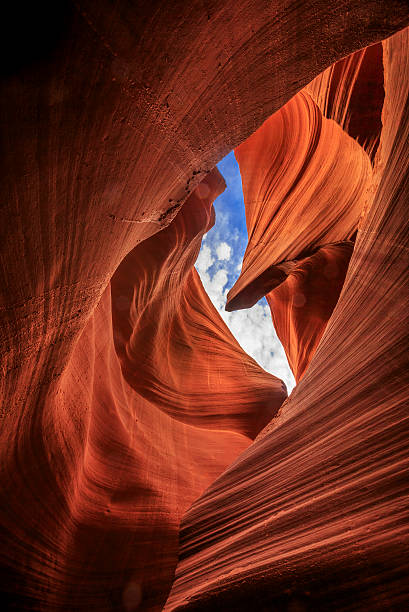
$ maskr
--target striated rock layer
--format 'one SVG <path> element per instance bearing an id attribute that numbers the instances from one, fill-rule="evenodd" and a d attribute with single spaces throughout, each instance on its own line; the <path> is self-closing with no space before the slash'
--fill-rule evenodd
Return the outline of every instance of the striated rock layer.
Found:
<path id="1" fill-rule="evenodd" d="M 182 524 L 180 561 L 166 610 L 296 610 L 405 610 L 409 602 L 408 559 L 409 545 L 408 458 L 409 320 L 409 232 L 407 208 L 409 193 L 409 103 L 409 31 L 405 30 L 382 43 L 385 92 L 380 140 L 374 159 L 372 199 L 364 211 L 340 298 L 320 340 L 311 360 L 295 390 L 260 436 L 187 512 Z M 316 258 L 327 258 L 337 246 L 322 247 L 313 255 L 300 261 L 282 285 L 268 295 L 273 311 L 305 284 L 307 291 L 323 296 L 324 287 L 314 275 Z M 293 321 L 306 329 L 306 318 L 293 316 L 280 312 L 275 321 L 282 329 Z M 303 354 L 300 350 L 294 359 L 302 367 Z"/>
<path id="2" fill-rule="evenodd" d="M 212 222 L 211 202 L 224 186 L 213 165 L 241 143 L 323 70 L 360 48 L 379 41 L 409 24 L 406 1 L 347 0 L 334 6 L 321 3 L 265 2 L 256 0 L 189 2 L 85 0 L 14 8 L 6 23 L 2 69 L 1 128 L 4 151 L 0 213 L 0 352 L 1 356 L 0 503 L 1 607 L 19 610 L 160 610 L 169 592 L 177 559 L 179 522 L 186 510 L 252 440 L 275 413 L 286 395 L 280 381 L 262 371 L 240 348 L 213 309 L 193 268 L 202 235 Z M 337 320 L 334 314 L 299 389 L 288 407 L 309 417 L 309 442 L 303 447 L 305 433 L 298 420 L 280 451 L 292 462 L 291 445 L 306 452 L 314 470 L 318 459 L 308 445 L 338 429 L 327 415 L 322 393 L 340 421 L 345 400 L 360 424 L 377 415 L 377 445 L 385 444 L 388 470 L 396 456 L 392 433 L 383 439 L 379 428 L 393 428 L 400 409 L 404 320 L 394 294 L 405 285 L 405 228 L 401 214 L 405 161 L 402 144 L 404 125 L 384 121 L 378 164 L 378 196 L 362 226 L 350 268 L 352 290 L 345 290 L 337 308 L 353 317 L 347 340 L 357 351 L 355 361 L 341 341 L 347 327 L 343 318 L 333 341 L 328 335 Z M 360 200 L 372 168 L 379 125 L 375 109 L 369 111 L 364 137 L 372 140 L 365 156 L 361 145 L 345 139 L 352 126 L 337 115 L 331 129 L 357 163 L 343 167 L 346 178 L 360 176 L 342 217 L 342 238 L 329 223 L 324 243 L 319 235 L 311 236 L 311 245 L 324 248 L 329 237 L 339 243 L 353 236 Z M 219 496 L 227 514 L 219 518 L 228 538 L 225 516 L 244 532 L 252 507 L 269 507 L 271 490 L 250 492 L 257 482 L 266 489 L 263 470 L 279 468 L 279 456 L 258 454 L 267 439 L 254 444 L 249 456 L 256 459 L 250 471 L 242 470 L 247 494 L 223 486 Z M 333 102 L 324 107 L 324 86 L 302 93 L 303 101 L 322 124 L 332 120 Z M 406 93 L 389 70 L 390 102 L 385 101 L 384 116 L 388 119 L 404 106 Z M 282 472 L 300 503 L 299 459 Z M 301 265 L 303 283 L 303 254 L 286 239 L 277 252 Z M 186 600 L 184 578 L 178 577 L 169 607 Z M 371 447 L 377 481 L 382 482 L 382 455 Z M 390 518 L 396 521 L 397 493 L 393 489 Z M 341 566 L 354 568 L 347 553 L 339 557 Z M 257 519 L 250 546 L 260 544 Z M 362 308 L 364 287 L 370 286 L 371 297 Z M 331 532 L 331 506 L 322 517 Z M 324 378 L 318 357 L 326 349 Z M 229 549 L 245 560 L 240 544 Z M 212 569 L 223 572 L 223 554 Z M 371 437 L 372 420 L 365 429 L 364 441 Z M 198 567 L 205 567 L 209 557 L 203 552 Z M 244 588 L 243 606 L 252 593 Z M 342 353 L 346 369 L 335 358 Z M 211 525 L 206 509 L 200 516 Z M 399 49 L 391 61 L 404 57 Z M 349 380 L 356 371 L 356 388 Z M 303 529 L 309 523 L 301 512 Z M 382 97 L 377 79 L 374 90 Z"/>
<path id="3" fill-rule="evenodd" d="M 294 263 L 292 270 L 287 277 L 276 289 L 269 292 L 266 296 L 267 301 L 270 307 L 274 326 L 278 336 L 283 344 L 287 355 L 288 361 L 297 382 L 301 379 L 315 351 L 324 332 L 340 294 L 353 250 L 353 241 L 345 241 L 324 246 L 319 249 L 312 255 Z"/>
<path id="4" fill-rule="evenodd" d="M 239 346 L 212 305 L 193 266 L 199 250 L 202 236 L 214 222 L 213 199 L 226 188 L 219 172 L 215 169 L 200 183 L 169 227 L 134 248 L 118 269 L 79 338 L 63 375 L 50 386 L 42 408 L 28 426 L 22 415 L 13 439 L 23 458 L 3 483 L 9 501 L 1 510 L 3 524 L 9 524 L 9 539 L 3 549 L 7 581 L 2 585 L 10 597 L 12 607 L 34 609 L 137 609 L 159 609 L 168 593 L 177 559 L 179 522 L 185 510 L 275 415 L 287 394 L 283 382 L 262 370 Z M 37 495 L 42 513 L 34 512 Z"/>
<path id="5" fill-rule="evenodd" d="M 215 169 L 195 190 L 173 222 L 166 229 L 140 244 L 127 256 L 112 279 L 114 338 L 124 377 L 133 389 L 174 418 L 189 424 L 210 429 L 236 431 L 252 438 L 271 420 L 286 397 L 285 384 L 280 380 L 267 374 L 241 348 L 229 331 L 210 301 L 193 266 L 199 251 L 203 234 L 214 224 L 213 198 L 224 189 L 224 182 L 219 172 Z"/>
<path id="6" fill-rule="evenodd" d="M 227 310 L 250 307 L 287 277 L 288 265 L 326 244 L 350 239 L 356 231 L 361 212 L 365 205 L 372 176 L 372 168 L 366 152 L 334 122 L 325 118 L 310 96 L 303 90 L 264 123 L 262 127 L 235 151 L 242 177 L 249 241 L 244 257 L 242 273 L 228 295 Z"/>
<path id="7" fill-rule="evenodd" d="M 290 365 L 297 381 L 301 378 L 316 349 L 342 289 L 357 230 L 372 200 L 376 183 L 372 168 L 379 143 L 382 124 L 381 116 L 384 99 L 384 79 L 382 59 L 382 44 L 378 43 L 340 60 L 318 76 L 281 109 L 266 121 L 253 135 L 237 148 L 235 153 L 241 170 L 249 239 L 240 276 L 228 295 L 227 311 L 249 307 L 265 295 L 270 306 L 276 331 L 284 345 Z"/>

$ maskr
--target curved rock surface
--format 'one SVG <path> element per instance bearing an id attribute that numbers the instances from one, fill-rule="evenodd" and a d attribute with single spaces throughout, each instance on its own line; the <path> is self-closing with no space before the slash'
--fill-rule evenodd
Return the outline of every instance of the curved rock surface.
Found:
<path id="1" fill-rule="evenodd" d="M 241 143 L 273 113 L 332 63 L 371 43 L 378 42 L 409 23 L 406 1 L 348 0 L 334 6 L 312 0 L 307 3 L 240 0 L 232 3 L 85 0 L 13 8 L 2 39 L 1 130 L 4 149 L 0 206 L 0 333 L 1 389 L 0 469 L 0 578 L 2 608 L 49 611 L 59 610 L 160 610 L 170 589 L 178 552 L 178 522 L 191 504 L 251 442 L 285 395 L 278 380 L 262 371 L 246 356 L 217 317 L 192 267 L 202 234 L 212 221 L 211 200 L 223 188 L 217 172 L 209 172 L 224 154 Z M 379 176 L 382 205 L 371 209 L 351 264 L 363 270 L 372 244 L 382 272 L 390 251 L 376 250 L 381 230 L 389 236 L 397 261 L 378 296 L 392 321 L 398 318 L 402 327 L 402 313 L 393 310 L 395 290 L 402 288 L 405 227 L 393 211 L 402 204 L 396 182 L 405 180 L 403 152 L 397 153 L 393 125 L 383 126 L 380 163 L 389 169 Z M 362 342 L 366 342 L 366 375 L 371 377 L 363 394 L 356 392 L 366 410 L 374 406 L 371 383 L 392 375 L 376 392 L 381 394 L 379 406 L 395 411 L 387 421 L 392 428 L 400 403 L 381 403 L 405 387 L 401 377 L 402 328 L 384 329 L 377 299 L 366 306 L 379 319 L 362 322 Z M 324 391 L 313 359 L 298 391 L 312 381 L 310 402 Z M 336 398 L 351 384 L 337 362 Z M 390 361 L 381 354 L 383 369 L 379 369 L 376 347 L 391 348 Z M 184 592 L 180 577 L 170 602 Z M 354 325 L 359 325 L 358 307 L 350 307 Z M 337 334 L 330 355 L 339 355 Z M 397 89 L 403 108 L 405 89 Z M 389 443 L 387 453 L 390 462 L 395 456 Z M 328 327 L 317 352 L 325 346 Z M 262 470 L 267 458 L 261 459 L 256 471 Z M 207 402 L 194 391 L 208 394 Z M 394 88 L 397 77 L 387 76 Z M 267 459 L 274 470 L 274 454 Z M 295 472 L 286 471 L 290 483 Z"/>
<path id="2" fill-rule="evenodd" d="M 42 410 L 26 429 L 23 416 L 13 436 L 22 458 L 7 457 L 13 478 L 3 482 L 9 502 L 1 511 L 11 527 L 3 549 L 9 569 L 8 582 L 2 587 L 14 594 L 13 606 L 19 609 L 116 609 L 160 609 L 169 591 L 177 559 L 179 522 L 185 510 L 254 438 L 276 413 L 287 395 L 283 382 L 264 371 L 239 346 L 212 305 L 193 266 L 199 250 L 202 236 L 214 222 L 213 199 L 226 188 L 219 172 L 215 169 L 199 184 L 169 227 L 138 245 L 122 262 L 77 342 L 64 373 L 50 388 Z M 33 512 L 37 495 L 41 500 L 41 513 Z M 23 579 L 27 585 L 25 594 L 19 591 Z M 14 498 L 13 487 L 24 491 Z M 26 559 L 30 558 L 30 573 L 25 569 Z"/>
<path id="3" fill-rule="evenodd" d="M 383 45 L 379 43 L 340 60 L 319 75 L 281 109 L 271 117 L 235 151 L 242 177 L 249 241 L 244 257 L 241 275 L 229 293 L 226 309 L 231 310 L 250 307 L 263 296 L 267 297 L 276 331 L 283 344 L 296 381 L 300 380 L 316 349 L 341 292 L 358 227 L 372 201 L 376 185 L 372 170 L 382 128 L 381 116 L 384 100 Z"/>
<path id="4" fill-rule="evenodd" d="M 381 116 L 384 99 L 383 53 L 382 44 L 378 43 L 361 50 L 335 63 L 315 78 L 305 89 L 318 105 L 325 117 L 335 120 L 340 126 L 366 150 L 373 160 L 377 150 L 382 126 Z"/>
<path id="5" fill-rule="evenodd" d="M 235 150 L 235 154 L 241 171 L 249 241 L 244 257 L 241 275 L 228 295 L 227 310 L 250 307 L 285 279 L 289 263 L 313 252 L 321 246 L 351 238 L 356 231 L 361 213 L 366 204 L 373 171 L 366 152 L 333 121 L 327 120 L 309 95 L 303 90 L 263 124 L 261 128 Z"/>
<path id="6" fill-rule="evenodd" d="M 140 244 L 127 256 L 112 279 L 113 313 L 116 346 L 125 378 L 132 388 L 171 416 L 185 423 L 210 429 L 236 431 L 253 438 L 275 415 L 287 394 L 282 381 L 266 373 L 243 351 L 218 314 L 206 293 L 194 267 L 203 235 L 214 222 L 213 200 L 224 188 L 224 181 L 216 169 L 199 185 L 175 219 L 166 229 Z"/>
<path id="7" fill-rule="evenodd" d="M 290 367 L 297 382 L 301 379 L 317 347 L 339 297 L 345 278 L 354 245 L 350 240 L 338 243 L 326 245 L 312 255 L 294 263 L 294 267 L 285 280 L 278 287 L 267 294 L 266 298 L 271 310 L 272 318 L 275 329 L 285 349 Z"/>
<path id="8" fill-rule="evenodd" d="M 366 151 L 332 119 L 327 119 L 306 90 L 314 90 L 318 101 L 326 100 L 324 106 L 327 113 L 337 117 L 348 116 L 348 110 L 340 104 L 332 109 L 322 92 L 323 83 L 335 87 L 330 76 L 338 73 L 330 69 L 321 77 L 317 77 L 318 84 L 305 88 L 269 119 L 235 151 L 242 177 L 249 240 L 243 261 L 241 275 L 228 294 L 226 310 L 250 307 L 262 297 L 267 296 L 277 334 L 283 343 L 295 380 L 299 381 L 312 357 L 334 308 L 342 288 L 359 222 L 373 195 L 373 172 L 370 158 Z M 353 97 L 347 85 L 352 79 L 338 79 L 340 99 L 347 100 Z M 369 145 L 373 151 L 375 135 Z M 354 62 L 343 60 L 347 67 Z"/>
<path id="9" fill-rule="evenodd" d="M 278 414 L 257 439 L 190 509 L 183 521 L 181 536 L 181 559 L 166 610 L 252 609 L 305 610 L 404 610 L 409 599 L 407 556 L 409 547 L 408 456 L 408 418 L 407 414 L 409 319 L 408 269 L 409 229 L 406 211 L 409 194 L 409 126 L 408 29 L 383 42 L 385 95 L 380 142 L 374 165 L 375 197 L 363 220 L 340 297 L 306 373 Z"/>

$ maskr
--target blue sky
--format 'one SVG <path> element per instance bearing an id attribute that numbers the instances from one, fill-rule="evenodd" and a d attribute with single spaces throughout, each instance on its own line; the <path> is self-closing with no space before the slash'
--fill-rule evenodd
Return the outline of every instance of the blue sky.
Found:
<path id="1" fill-rule="evenodd" d="M 267 371 L 281 378 L 285 383 L 289 393 L 296 384 L 290 369 L 282 346 L 275 333 L 271 318 L 270 310 L 264 297 L 250 309 L 227 313 L 224 309 L 227 293 L 236 280 L 240 273 L 242 261 L 247 242 L 247 236 L 241 178 L 239 167 L 232 151 L 217 166 L 224 177 L 227 185 L 226 191 L 215 200 L 216 222 L 214 227 L 205 235 L 196 265 L 204 286 L 214 305 L 244 350 L 249 354 Z"/>

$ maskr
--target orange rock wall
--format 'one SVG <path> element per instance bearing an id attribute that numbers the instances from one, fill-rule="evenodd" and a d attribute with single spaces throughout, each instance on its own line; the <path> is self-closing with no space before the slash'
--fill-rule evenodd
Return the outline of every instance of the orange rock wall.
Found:
<path id="1" fill-rule="evenodd" d="M 407 556 L 409 541 L 408 475 L 407 471 L 408 435 L 407 403 L 409 322 L 408 261 L 409 231 L 406 210 L 409 193 L 407 140 L 409 127 L 408 29 L 383 42 L 385 99 L 382 116 L 383 127 L 374 167 L 375 196 L 360 228 L 341 295 L 305 375 L 277 415 L 256 440 L 189 510 L 182 523 L 180 561 L 166 610 L 252 609 L 307 610 L 403 610 L 408 603 Z"/>
<path id="2" fill-rule="evenodd" d="M 224 182 L 219 172 L 215 170 L 198 186 L 175 219 L 168 227 L 137 246 L 125 259 L 112 279 L 113 313 L 116 346 L 125 378 L 132 388 L 174 418 L 183 422 L 208 429 L 237 431 L 252 438 L 274 417 L 287 394 L 282 381 L 264 372 L 241 348 L 229 331 L 210 301 L 193 266 L 199 251 L 202 237 L 214 220 L 213 200 L 224 188 Z"/>
<path id="3" fill-rule="evenodd" d="M 4 21 L 0 107 L 3 154 L 0 217 L 1 428 L 0 433 L 0 587 L 2 608 L 20 610 L 160 610 L 170 589 L 177 560 L 179 522 L 190 505 L 247 446 L 284 399 L 280 382 L 260 370 L 240 349 L 211 306 L 195 272 L 189 271 L 200 245 L 200 236 L 211 222 L 211 201 L 222 186 L 217 176 L 206 197 L 199 191 L 214 165 L 323 70 L 350 53 L 392 34 L 408 24 L 407 4 L 402 0 L 361 2 L 350 0 L 335 6 L 314 1 L 304 4 L 242 0 L 235 2 L 120 2 L 88 1 L 14 7 Z M 388 428 L 386 468 L 399 475 L 392 428 L 400 417 L 399 391 L 403 386 L 402 312 L 394 309 L 396 291 L 405 286 L 403 202 L 405 159 L 394 143 L 404 133 L 398 123 L 385 124 L 380 147 L 378 205 L 371 207 L 350 266 L 368 271 L 359 281 L 372 288 L 389 262 L 392 272 L 365 306 L 373 316 L 362 319 L 363 284 L 342 293 L 354 302 L 347 310 L 353 322 L 347 342 L 366 343 L 366 359 L 357 351 L 369 383 L 356 389 L 348 404 L 354 415 L 389 416 L 377 426 Z M 325 372 L 337 371 L 324 386 L 318 359 L 328 337 L 329 326 L 294 398 L 310 388 L 308 401 L 322 410 L 351 387 L 351 358 L 344 373 L 336 360 L 341 334 L 334 336 Z M 227 515 L 244 529 L 254 500 L 261 514 L 270 494 L 250 496 L 257 472 L 264 484 L 263 465 L 277 470 L 274 453 L 259 457 L 256 441 L 251 472 L 243 468 L 241 484 L 250 494 L 228 496 Z M 391 97 L 384 110 L 385 118 L 404 108 L 406 91 L 393 74 L 395 63 L 386 75 Z M 309 409 L 309 429 L 319 441 L 321 419 Z M 169 606 L 184 592 L 181 568 Z M 297 468 L 283 470 L 297 492 Z M 209 393 L 210 402 L 192 396 L 192 389 Z M 291 430 L 300 445 L 304 436 L 297 426 Z M 369 266 L 371 244 L 379 267 Z M 194 198 L 194 214 L 184 217 L 189 209 L 189 197 Z M 379 471 L 385 466 L 371 446 Z M 361 320 L 363 336 L 352 333 Z M 324 427 L 329 432 L 334 424 L 329 418 Z M 311 454 L 311 468 L 317 468 L 315 454 Z M 223 500 L 230 485 L 218 492 Z M 355 375 L 362 385 L 362 370 Z"/>
<path id="4" fill-rule="evenodd" d="M 349 239 L 356 231 L 361 213 L 366 204 L 372 179 L 372 168 L 367 153 L 333 121 L 325 118 L 310 96 L 303 90 L 264 123 L 262 127 L 235 150 L 242 177 L 249 240 L 240 277 L 228 295 L 227 308 L 232 310 L 251 306 L 261 297 L 278 285 L 285 277 L 290 262 L 299 259 L 324 245 Z"/>
<path id="5" fill-rule="evenodd" d="M 12 446 L 19 449 L 22 458 L 4 457 L 16 466 L 4 484 L 8 502 L 2 508 L 2 522 L 10 526 L 4 549 L 8 580 L 3 584 L 11 604 L 19 609 L 136 609 L 161 609 L 169 590 L 178 554 L 178 524 L 184 512 L 212 481 L 228 466 L 277 412 L 287 393 L 282 381 L 263 371 L 239 346 L 212 305 L 193 266 L 200 248 L 201 238 L 214 221 L 213 201 L 226 185 L 216 169 L 201 182 L 169 227 L 138 245 L 120 265 L 74 347 L 68 365 L 62 375 L 48 387 L 45 400 L 33 421 L 21 414 Z M 17 497 L 13 491 L 23 489 Z"/>
<path id="6" fill-rule="evenodd" d="M 274 327 L 285 349 L 289 363 L 297 382 L 301 379 L 317 347 L 339 297 L 345 278 L 353 248 L 353 242 L 344 241 L 322 247 L 315 253 L 296 264 L 285 280 L 278 287 L 267 294 L 266 298 L 271 310 Z"/>

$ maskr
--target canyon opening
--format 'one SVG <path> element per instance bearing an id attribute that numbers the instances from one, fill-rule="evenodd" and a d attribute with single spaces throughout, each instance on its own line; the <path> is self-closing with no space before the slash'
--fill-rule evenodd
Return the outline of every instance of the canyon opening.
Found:
<path id="1" fill-rule="evenodd" d="M 66 1 L 60 5 L 20 6 L 5 21 L 1 107 L 3 162 L 0 235 L 0 349 L 1 361 L 0 496 L 0 601 L 4 610 L 53 612 L 216 611 L 402 611 L 409 607 L 407 559 L 409 544 L 408 464 L 409 312 L 409 179 L 409 14 L 406 0 L 346 0 L 340 3 L 245 0 Z"/>

